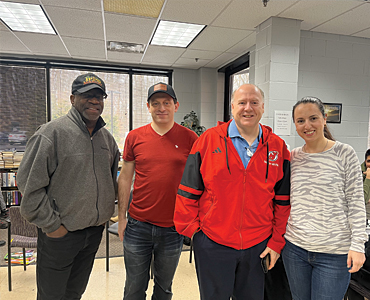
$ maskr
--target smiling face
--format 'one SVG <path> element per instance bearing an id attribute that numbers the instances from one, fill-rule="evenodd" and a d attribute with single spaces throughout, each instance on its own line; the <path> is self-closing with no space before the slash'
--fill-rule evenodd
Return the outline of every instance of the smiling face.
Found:
<path id="1" fill-rule="evenodd" d="M 297 133 L 304 139 L 306 143 L 309 142 L 319 141 L 319 140 L 324 138 L 324 126 L 326 123 L 326 119 L 324 117 L 317 104 L 313 103 L 302 103 L 295 107 L 294 114 L 294 121 L 296 128 Z"/>
<path id="2" fill-rule="evenodd" d="M 231 104 L 232 112 L 233 117 L 239 130 L 257 130 L 259 122 L 264 112 L 264 102 L 262 94 L 256 86 L 249 84 L 247 84 L 240 87 L 235 93 Z"/>
<path id="3" fill-rule="evenodd" d="M 179 106 L 179 102 L 174 103 L 174 101 L 172 97 L 165 93 L 157 93 L 152 96 L 147 104 L 148 109 L 152 117 L 154 123 L 158 125 L 166 125 L 174 123 L 174 115 L 177 111 Z"/>
<path id="4" fill-rule="evenodd" d="M 90 127 L 95 127 L 96 122 L 103 111 L 104 107 L 104 96 L 103 91 L 97 88 L 88 91 L 84 93 L 75 95 L 71 95 L 70 100 L 73 106 L 78 110 L 87 126 Z"/>

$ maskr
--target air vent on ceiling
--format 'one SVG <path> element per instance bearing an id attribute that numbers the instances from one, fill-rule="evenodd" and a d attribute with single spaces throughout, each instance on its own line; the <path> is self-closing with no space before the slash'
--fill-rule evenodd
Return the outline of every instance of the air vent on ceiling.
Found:
<path id="1" fill-rule="evenodd" d="M 108 41 L 107 44 L 107 49 L 111 51 L 125 52 L 128 53 L 143 53 L 146 45 L 142 44 L 130 43 L 124 42 Z"/>

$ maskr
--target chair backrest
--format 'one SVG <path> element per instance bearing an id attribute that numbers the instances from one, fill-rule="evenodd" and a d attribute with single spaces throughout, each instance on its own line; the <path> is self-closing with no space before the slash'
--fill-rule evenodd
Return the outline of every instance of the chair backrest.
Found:
<path id="1" fill-rule="evenodd" d="M 9 217 L 11 224 L 11 234 L 13 235 L 17 235 L 29 237 L 37 237 L 38 235 L 38 231 L 36 226 L 28 222 L 28 221 L 24 219 L 20 213 L 20 207 L 18 206 L 11 206 L 9 209 Z"/>

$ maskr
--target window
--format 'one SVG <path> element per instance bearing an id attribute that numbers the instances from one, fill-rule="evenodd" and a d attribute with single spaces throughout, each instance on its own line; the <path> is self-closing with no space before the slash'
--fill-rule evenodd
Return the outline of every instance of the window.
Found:
<path id="1" fill-rule="evenodd" d="M 224 116 L 224 121 L 227 121 L 231 119 L 231 96 L 233 92 L 240 86 L 245 83 L 249 83 L 249 52 L 217 71 L 225 73 L 225 81 Z"/>
<path id="2" fill-rule="evenodd" d="M 232 75 L 231 76 L 231 83 L 230 90 L 233 92 L 241 86 L 241 85 L 249 83 L 249 68 L 247 68 Z"/>
<path id="3" fill-rule="evenodd" d="M 120 148 L 122 148 L 124 143 L 125 133 L 129 131 L 129 75 L 124 73 L 93 72 L 105 82 L 106 86 L 106 92 L 108 96 L 106 100 L 104 100 L 104 109 L 102 115 L 102 117 L 106 123 L 105 128 L 111 132 Z M 71 93 L 71 87 L 72 83 L 77 76 L 86 73 L 86 71 L 63 69 L 50 69 L 50 92 L 51 119 L 55 119 L 66 114 L 71 107 L 70 97 Z"/>
<path id="4" fill-rule="evenodd" d="M 0 126 L 0 151 L 24 151 L 27 140 L 32 136 L 35 131 L 39 126 L 47 121 L 46 96 L 46 72 L 45 68 L 14 66 L 1 66 L 0 69 Z"/>
<path id="5" fill-rule="evenodd" d="M 163 82 L 168 84 L 168 77 L 164 76 L 139 75 L 134 75 L 133 78 L 133 128 L 137 128 L 146 124 L 150 123 L 152 119 L 147 107 L 148 88 L 153 85 L 159 82 Z"/>
<path id="6" fill-rule="evenodd" d="M 104 110 L 102 116 L 106 124 L 105 128 L 110 131 L 115 138 L 120 149 L 123 149 L 125 137 L 130 130 L 142 126 L 151 122 L 151 117 L 147 108 L 147 92 L 149 87 L 154 84 L 160 82 L 171 84 L 172 70 L 134 68 L 108 64 L 94 65 L 82 63 L 72 64 L 68 62 L 54 61 L 49 61 L 38 59 L 26 59 L 2 58 L 0 77 L 0 91 L 1 95 L 0 102 L 0 150 L 24 150 L 26 141 L 30 138 L 38 127 L 49 120 L 53 120 L 66 114 L 71 107 L 70 99 L 72 82 L 78 76 L 84 73 L 93 72 L 104 80 L 108 97 L 104 102 Z M 14 143 L 9 143 L 9 133 L 15 131 L 20 133 L 18 137 L 14 135 Z"/>

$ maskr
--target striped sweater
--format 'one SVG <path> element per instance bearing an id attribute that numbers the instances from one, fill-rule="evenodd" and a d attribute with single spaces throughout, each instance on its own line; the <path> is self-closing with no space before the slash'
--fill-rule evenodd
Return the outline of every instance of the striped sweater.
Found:
<path id="1" fill-rule="evenodd" d="M 364 253 L 364 244 L 367 240 L 367 235 L 365 231 L 366 222 L 362 178 L 360 164 L 353 148 L 346 144 L 336 142 L 329 150 L 319 153 L 304 153 L 301 147 L 294 149 L 291 153 L 291 211 L 285 236 L 288 241 L 308 251 L 335 254 L 346 254 L 350 250 Z"/>

